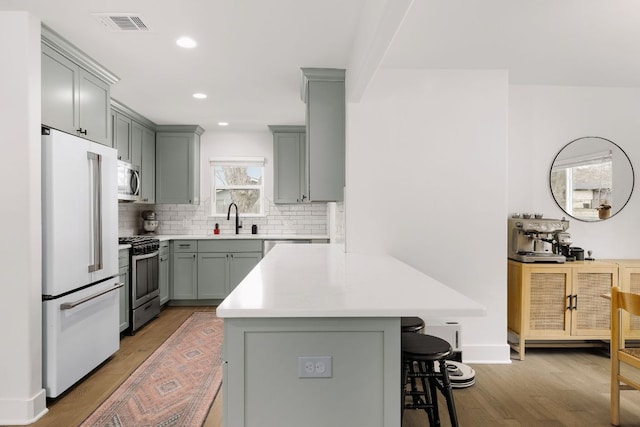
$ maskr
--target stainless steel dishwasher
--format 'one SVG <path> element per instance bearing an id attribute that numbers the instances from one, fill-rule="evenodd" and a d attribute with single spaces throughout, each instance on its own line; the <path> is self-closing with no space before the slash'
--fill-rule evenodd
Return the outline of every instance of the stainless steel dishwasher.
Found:
<path id="1" fill-rule="evenodd" d="M 307 243 L 311 243 L 311 239 L 293 239 L 291 240 L 264 240 L 263 245 L 263 257 L 277 244 L 290 244 Z"/>

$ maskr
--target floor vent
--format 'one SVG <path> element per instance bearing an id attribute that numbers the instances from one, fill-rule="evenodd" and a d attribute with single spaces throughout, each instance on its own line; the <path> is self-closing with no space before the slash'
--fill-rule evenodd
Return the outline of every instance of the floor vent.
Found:
<path id="1" fill-rule="evenodd" d="M 111 31 L 118 32 L 147 32 L 151 31 L 150 27 L 145 23 L 143 19 L 139 14 L 123 13 L 97 13 L 92 14 L 101 24 Z"/>

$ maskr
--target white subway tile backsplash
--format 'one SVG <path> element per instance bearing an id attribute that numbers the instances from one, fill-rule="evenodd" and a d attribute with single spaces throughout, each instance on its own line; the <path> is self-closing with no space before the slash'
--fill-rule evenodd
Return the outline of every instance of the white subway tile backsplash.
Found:
<path id="1" fill-rule="evenodd" d="M 143 234 L 141 213 L 145 210 L 154 210 L 158 216 L 159 227 L 155 233 L 159 234 L 200 235 L 213 233 L 214 224 L 218 223 L 223 235 L 234 231 L 234 221 L 226 221 L 226 217 L 208 217 L 208 202 L 204 201 L 199 205 L 140 205 L 129 203 L 119 203 L 119 236 Z M 276 205 L 270 202 L 265 206 L 266 216 L 257 218 L 241 218 L 244 227 L 239 231 L 243 234 L 250 233 L 252 224 L 257 224 L 259 234 L 311 234 L 328 235 L 328 211 L 326 203 L 315 203 L 284 205 Z"/>

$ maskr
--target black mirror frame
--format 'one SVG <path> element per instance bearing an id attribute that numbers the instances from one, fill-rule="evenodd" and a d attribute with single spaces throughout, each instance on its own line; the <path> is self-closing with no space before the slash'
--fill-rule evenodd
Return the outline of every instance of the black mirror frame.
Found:
<path id="1" fill-rule="evenodd" d="M 558 152 L 553 159 L 550 166 L 548 180 L 549 188 L 552 197 L 557 206 L 567 215 L 573 219 L 588 223 L 600 222 L 612 218 L 625 208 L 632 196 L 635 186 L 635 173 L 632 162 L 626 152 L 617 144 L 606 138 L 595 136 L 585 136 L 573 140 L 563 146 Z M 567 212 L 563 206 L 558 201 L 554 195 L 552 185 L 551 175 L 553 170 L 553 165 L 555 164 L 558 157 L 562 152 L 566 148 L 573 143 L 586 138 L 597 138 L 608 142 L 620 150 L 620 151 L 626 158 L 631 169 L 631 178 L 632 180 L 629 194 L 625 202 L 617 211 L 606 218 L 594 220 L 591 220 L 575 217 Z"/>

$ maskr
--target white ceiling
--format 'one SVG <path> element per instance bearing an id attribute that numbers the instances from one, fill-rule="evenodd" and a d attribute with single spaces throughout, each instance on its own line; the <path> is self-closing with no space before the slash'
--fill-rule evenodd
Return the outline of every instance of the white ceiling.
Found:
<path id="1" fill-rule="evenodd" d="M 392 35 L 398 20 L 387 19 L 390 9 L 405 11 L 399 0 L 95 0 L 0 0 L 0 10 L 29 10 L 49 26 L 122 79 L 112 86 L 112 97 L 158 124 L 199 124 L 209 131 L 216 130 L 218 121 L 229 121 L 228 130 L 266 130 L 267 124 L 303 124 L 305 107 L 299 97 L 300 67 L 348 68 L 354 58 L 365 55 L 353 49 L 378 49 L 384 67 L 423 68 L 508 69 L 511 83 L 616 86 L 640 86 L 640 0 L 414 0 L 393 41 L 376 39 L 384 31 Z M 146 33 L 114 33 L 104 28 L 91 14 L 105 12 L 140 14 L 153 31 Z M 195 50 L 185 50 L 175 46 L 175 39 L 188 34 L 200 44 Z M 195 91 L 209 94 L 206 100 L 195 100 L 191 96 Z M 377 28 L 372 19 L 383 23 Z M 413 0 L 401 0 L 408 6 Z"/>
<path id="2" fill-rule="evenodd" d="M 640 1 L 634 0 L 415 0 L 382 66 L 416 68 L 508 69 L 510 82 L 517 84 L 582 85 L 597 86 L 640 86 Z"/>

